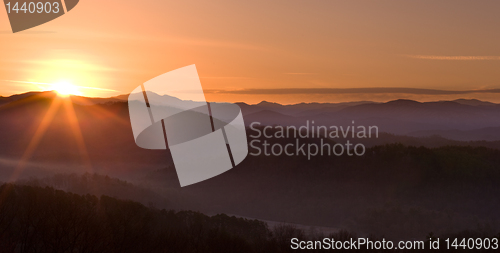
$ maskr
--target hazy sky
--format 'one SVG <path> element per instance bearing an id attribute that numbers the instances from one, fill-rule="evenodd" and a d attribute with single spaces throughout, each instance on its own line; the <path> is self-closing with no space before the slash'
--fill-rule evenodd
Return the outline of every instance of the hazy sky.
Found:
<path id="1" fill-rule="evenodd" d="M 243 101 L 252 103 L 267 100 L 285 103 L 308 102 L 336 102 L 352 100 L 375 100 L 382 101 L 397 98 L 409 98 L 423 100 L 451 99 L 460 97 L 485 99 L 500 102 L 500 93 L 493 92 L 456 94 L 385 93 L 381 92 L 355 93 L 287 92 L 291 89 L 328 88 L 341 89 L 386 87 L 450 90 L 475 90 L 500 89 L 500 1 L 423 1 L 354 1 L 315 0 L 181 1 L 82 0 L 74 9 L 62 17 L 36 28 L 12 35 L 4 7 L 0 12 L 0 96 L 46 88 L 42 83 L 52 83 L 64 80 L 82 86 L 105 88 L 114 91 L 82 90 L 85 96 L 110 96 L 128 93 L 145 81 L 169 71 L 196 63 L 208 100 Z M 255 94 L 251 89 L 274 89 L 274 92 Z M 11 81 L 26 81 L 34 83 L 20 83 Z"/>

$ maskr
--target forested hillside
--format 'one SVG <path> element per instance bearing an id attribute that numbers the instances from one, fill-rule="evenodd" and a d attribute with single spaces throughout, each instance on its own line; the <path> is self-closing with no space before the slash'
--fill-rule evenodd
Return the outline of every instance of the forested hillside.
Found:
<path id="1" fill-rule="evenodd" d="M 302 240 L 321 240 L 326 237 L 342 241 L 359 237 L 354 233 L 343 231 L 327 235 L 317 233 L 311 234 L 289 225 L 281 225 L 271 228 L 259 221 L 233 217 L 221 214 L 210 217 L 200 213 L 191 211 L 177 212 L 146 207 L 136 202 L 121 200 L 105 196 L 81 195 L 73 194 L 47 187 L 20 186 L 11 184 L 0 185 L 0 252 L 49 252 L 53 253 L 64 252 L 180 252 L 293 252 L 290 241 L 293 237 Z M 465 231 L 458 234 L 445 236 L 462 238 L 470 236 L 491 238 L 496 235 L 470 231 Z M 358 252 L 374 252 L 361 248 Z M 370 236 L 373 240 L 382 238 Z"/>

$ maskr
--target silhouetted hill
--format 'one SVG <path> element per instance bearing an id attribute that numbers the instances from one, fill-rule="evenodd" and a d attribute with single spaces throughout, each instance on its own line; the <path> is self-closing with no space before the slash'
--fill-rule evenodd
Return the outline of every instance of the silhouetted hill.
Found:
<path id="1" fill-rule="evenodd" d="M 84 105 L 90 105 L 106 103 L 112 102 L 127 101 L 128 99 L 128 95 L 121 95 L 113 97 L 106 98 L 94 97 L 88 97 L 73 95 L 70 96 L 74 103 Z M 28 92 L 26 93 L 13 95 L 8 97 L 4 97 L 0 96 L 0 106 L 15 101 L 33 96 L 48 96 L 50 97 L 56 95 L 56 93 L 52 91 L 45 91 L 43 92 Z"/>
<path id="2" fill-rule="evenodd" d="M 0 187 L 2 195 L 0 210 L 0 228 L 2 232 L 0 239 L 1 252 L 167 252 L 275 252 L 280 249 L 275 240 L 280 238 L 272 235 L 265 223 L 259 221 L 233 217 L 221 214 L 209 217 L 200 213 L 189 211 L 178 212 L 149 208 L 136 202 L 120 200 L 107 196 L 77 195 L 49 188 L 5 184 Z"/>
<path id="3" fill-rule="evenodd" d="M 0 96 L 0 106 L 17 100 L 32 96 L 41 94 L 43 92 L 26 92 L 28 93 L 18 94 L 7 97 Z"/>
<path id="4" fill-rule="evenodd" d="M 17 181 L 16 184 L 21 185 L 26 185 L 38 187 L 52 187 L 58 190 L 84 195 L 90 194 L 99 197 L 103 196 L 108 196 L 124 200 L 130 200 L 135 201 L 147 206 L 152 206 L 162 208 L 175 209 L 176 207 L 171 204 L 168 199 L 169 196 L 163 196 L 156 192 L 147 185 L 135 185 L 129 182 L 103 175 L 86 173 L 84 174 L 74 174 L 59 174 L 38 178 L 31 177 L 30 179 Z"/>
<path id="5" fill-rule="evenodd" d="M 256 112 L 263 111 L 267 110 L 277 112 L 283 114 L 297 117 L 304 116 L 310 116 L 327 112 L 335 112 L 350 106 L 363 104 L 374 103 L 367 101 L 352 102 L 340 103 L 303 103 L 288 105 L 283 105 L 276 103 L 266 102 L 268 101 L 263 101 L 258 104 L 253 105 L 249 105 L 245 103 L 237 103 L 240 107 L 244 115 L 251 114 Z"/>
<path id="6" fill-rule="evenodd" d="M 282 114 L 274 111 L 268 110 L 263 110 L 257 112 L 245 115 L 244 120 L 247 125 L 250 125 L 252 121 L 253 122 L 260 122 L 265 125 L 269 125 L 276 124 L 275 122 L 280 122 L 280 124 L 285 125 L 293 125 L 296 121 L 295 117 L 287 115 Z"/>
<path id="7" fill-rule="evenodd" d="M 69 98 L 59 99 L 55 93 L 47 92 L 33 95 L 11 102 L 0 107 L 0 138 L 2 142 L 0 146 L 0 158 L 7 160 L 4 164 L 9 170 L 0 171 L 0 176 L 5 177 L 30 148 L 30 144 L 34 147 L 28 155 L 27 167 L 36 167 L 35 171 L 52 170 L 59 168 L 58 164 L 64 164 L 67 170 L 80 173 L 89 172 L 89 162 L 93 169 L 104 173 L 109 172 L 129 172 L 139 164 L 144 167 L 148 164 L 169 164 L 171 160 L 169 153 L 162 151 L 152 151 L 139 148 L 134 142 L 128 112 L 128 107 L 126 102 L 109 103 L 84 106 L 72 103 Z"/>
<path id="8" fill-rule="evenodd" d="M 497 106 L 498 104 L 493 103 L 479 100 L 475 99 L 459 99 L 452 101 L 455 102 L 462 104 L 476 106 Z"/>

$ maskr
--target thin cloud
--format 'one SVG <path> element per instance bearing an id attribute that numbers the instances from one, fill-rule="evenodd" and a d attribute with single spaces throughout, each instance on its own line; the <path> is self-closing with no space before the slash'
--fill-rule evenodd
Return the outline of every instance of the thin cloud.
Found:
<path id="1" fill-rule="evenodd" d="M 202 79 L 251 79 L 250 77 L 246 77 L 230 76 L 205 76 L 203 77 L 199 77 Z"/>
<path id="2" fill-rule="evenodd" d="M 7 80 L 0 80 L 1 81 L 6 82 L 17 83 L 23 85 L 40 85 L 44 86 L 49 87 L 54 84 L 50 83 L 34 82 L 25 81 Z M 91 87 L 74 85 L 75 87 L 85 89 L 99 90 L 102 91 L 119 92 L 116 90 L 103 88 Z"/>
<path id="3" fill-rule="evenodd" d="M 206 90 L 205 93 L 229 94 L 252 95 L 280 95 L 301 94 L 305 95 L 316 94 L 403 94 L 426 95 L 455 95 L 479 93 L 486 93 L 493 94 L 500 93 L 500 89 L 463 90 L 445 90 L 429 89 L 407 88 L 382 88 L 348 88 L 344 89 L 330 88 L 296 88 L 274 89 L 250 89 L 228 90 Z"/>
<path id="4" fill-rule="evenodd" d="M 292 72 L 290 73 L 286 73 L 284 74 L 291 75 L 317 75 L 317 73 L 300 72 Z"/>
<path id="5" fill-rule="evenodd" d="M 500 56 L 449 56 L 429 55 L 403 55 L 406 57 L 415 59 L 434 60 L 444 60 L 465 61 L 470 61 L 489 60 L 500 60 Z"/>
<path id="6" fill-rule="evenodd" d="M 62 59 L 55 59 L 51 60 L 25 60 L 20 62 L 24 63 L 37 65 L 49 68 L 63 69 L 67 70 L 68 69 L 76 69 L 80 71 L 100 71 L 98 72 L 107 71 L 119 71 L 119 69 L 112 68 L 83 61 L 76 60 Z"/>

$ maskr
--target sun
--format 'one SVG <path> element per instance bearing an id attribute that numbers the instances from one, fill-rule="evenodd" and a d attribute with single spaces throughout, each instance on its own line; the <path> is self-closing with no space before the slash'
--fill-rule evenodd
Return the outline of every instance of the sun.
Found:
<path id="1" fill-rule="evenodd" d="M 79 91 L 78 87 L 74 85 L 69 82 L 63 81 L 56 83 L 51 85 L 51 87 L 50 89 L 55 91 L 57 92 L 59 96 L 66 97 L 72 95 L 82 95 L 82 92 Z"/>

